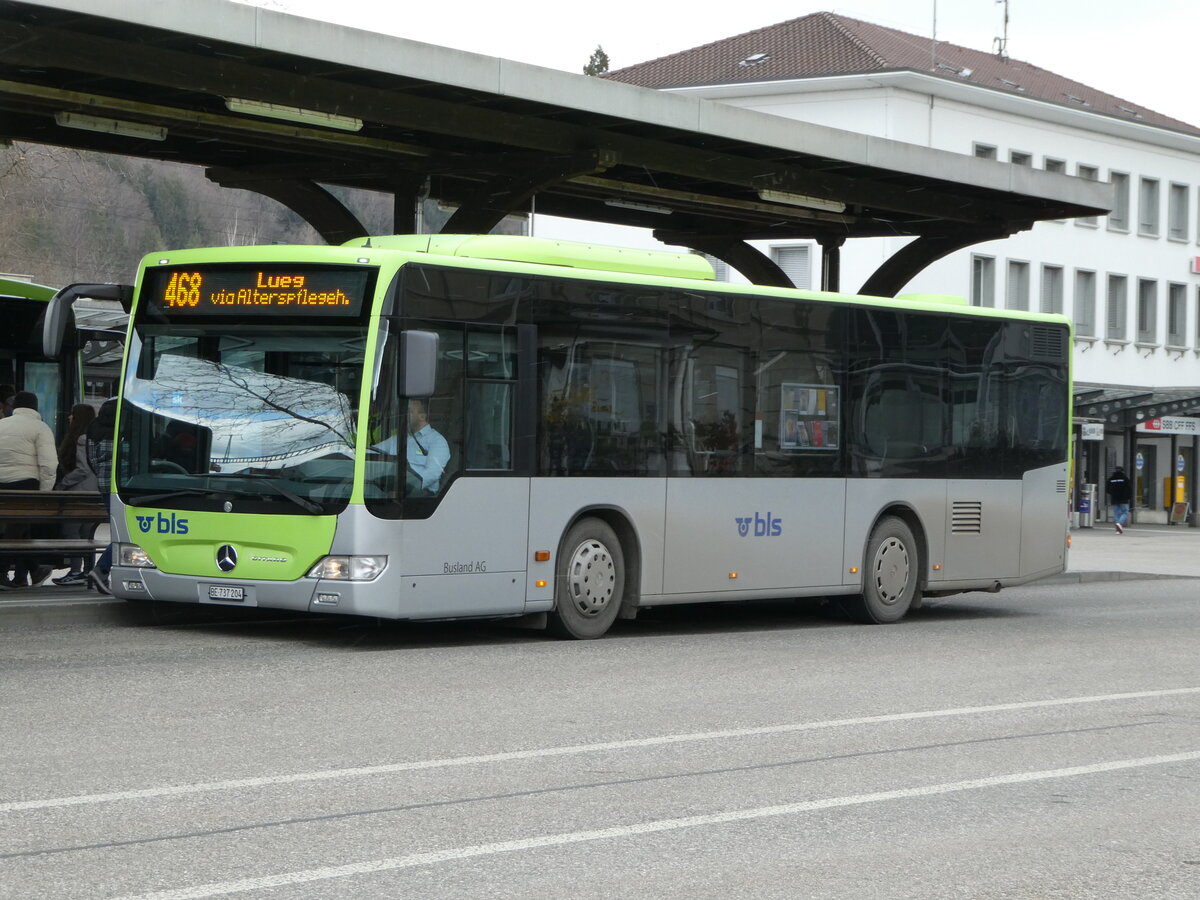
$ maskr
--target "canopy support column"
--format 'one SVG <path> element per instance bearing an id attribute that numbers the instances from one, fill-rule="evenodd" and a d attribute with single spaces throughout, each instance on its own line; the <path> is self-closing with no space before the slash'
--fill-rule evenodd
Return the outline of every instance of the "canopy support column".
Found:
<path id="1" fill-rule="evenodd" d="M 888 259 L 869 277 L 859 290 L 860 294 L 893 298 L 909 281 L 930 264 L 955 251 L 974 244 L 1004 238 L 1017 231 L 1030 227 L 1032 223 L 1010 227 L 997 225 L 983 228 L 960 227 L 952 233 L 924 234 L 907 244 Z"/>
<path id="2" fill-rule="evenodd" d="M 492 159 L 489 170 L 501 169 L 500 173 L 478 187 L 460 201 L 459 207 L 441 229 L 442 234 L 487 234 L 508 215 L 528 210 L 531 199 L 538 191 L 583 175 L 602 173 L 617 163 L 616 155 L 607 151 L 589 150 L 565 155 L 542 155 L 516 158 L 498 167 Z"/>
<path id="3" fill-rule="evenodd" d="M 327 190 L 314 182 L 306 179 L 272 178 L 264 174 L 241 172 L 235 169 L 213 169 L 206 170 L 206 176 L 215 183 L 225 187 L 252 191 L 271 198 L 290 209 L 311 225 L 328 244 L 337 245 L 353 238 L 366 236 L 368 231 L 348 208 Z"/>
<path id="4" fill-rule="evenodd" d="M 768 256 L 741 239 L 722 236 L 710 236 L 655 230 L 654 236 L 665 243 L 685 246 L 720 260 L 747 278 L 752 284 L 791 288 L 795 286 L 778 264 Z"/>

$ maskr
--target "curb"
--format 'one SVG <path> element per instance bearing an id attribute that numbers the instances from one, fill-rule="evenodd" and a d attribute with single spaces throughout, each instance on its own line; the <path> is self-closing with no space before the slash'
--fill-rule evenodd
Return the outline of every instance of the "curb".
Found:
<path id="1" fill-rule="evenodd" d="M 1192 579 L 1200 576 L 1191 575 L 1129 572 L 1121 571 L 1091 571 L 1073 572 L 1069 571 L 1058 575 L 1052 576 L 1029 583 L 1037 585 L 1068 584 L 1100 582 L 1175 579 Z"/>
<path id="2" fill-rule="evenodd" d="M 0 621 L 5 625 L 17 623 L 45 626 L 57 626 L 104 622 L 130 622 L 126 602 L 110 598 L 81 599 L 57 597 L 35 598 L 29 596 L 14 597 L 10 594 L 0 599 Z"/>

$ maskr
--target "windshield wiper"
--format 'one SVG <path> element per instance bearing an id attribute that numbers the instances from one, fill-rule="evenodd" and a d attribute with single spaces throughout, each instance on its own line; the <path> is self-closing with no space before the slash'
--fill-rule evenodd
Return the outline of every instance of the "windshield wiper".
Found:
<path id="1" fill-rule="evenodd" d="M 200 496 L 211 497 L 225 495 L 262 498 L 262 494 L 256 491 L 225 487 L 214 487 L 210 488 L 185 488 L 161 492 L 130 496 L 129 503 L 154 504 L 170 499 L 186 496 Z M 302 497 L 269 480 L 271 476 L 237 475 L 200 475 L 195 477 L 208 478 L 241 478 L 254 480 L 265 484 L 274 489 L 279 495 L 312 514 L 323 514 L 325 510 L 320 504 Z"/>

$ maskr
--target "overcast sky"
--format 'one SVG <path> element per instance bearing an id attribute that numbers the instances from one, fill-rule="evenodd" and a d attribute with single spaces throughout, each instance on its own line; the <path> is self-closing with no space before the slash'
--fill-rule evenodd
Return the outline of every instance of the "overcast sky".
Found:
<path id="1" fill-rule="evenodd" d="M 605 0 L 600 4 L 567 0 L 461 0 L 420 4 L 398 0 L 241 0 L 252 4 L 450 47 L 579 73 L 598 43 L 609 55 L 612 68 L 619 68 L 825 9 L 926 37 L 933 33 L 936 6 L 937 38 L 974 49 L 989 50 L 1002 30 L 1004 4 L 994 0 L 846 0 L 824 3 L 801 0 L 745 0 L 739 3 L 671 2 L 667 0 Z M 1194 80 L 1200 2 L 1189 0 L 1009 0 L 1008 55 L 1200 127 Z"/>

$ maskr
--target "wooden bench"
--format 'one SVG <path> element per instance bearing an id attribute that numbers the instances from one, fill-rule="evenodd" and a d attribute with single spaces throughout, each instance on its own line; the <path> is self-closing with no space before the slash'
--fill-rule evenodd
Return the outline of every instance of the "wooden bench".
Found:
<path id="1" fill-rule="evenodd" d="M 0 558 L 24 554 L 36 555 L 40 561 L 59 560 L 64 562 L 69 558 L 103 550 L 108 542 L 89 538 L 52 536 L 54 531 L 62 531 L 65 525 L 91 525 L 93 534 L 98 527 L 109 520 L 100 494 L 92 491 L 26 491 L 0 490 Z M 15 524 L 27 527 L 18 529 L 30 533 L 25 537 L 11 537 L 9 526 Z"/>

